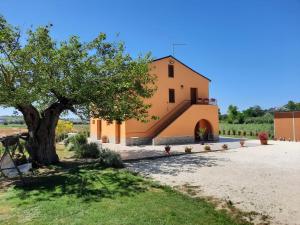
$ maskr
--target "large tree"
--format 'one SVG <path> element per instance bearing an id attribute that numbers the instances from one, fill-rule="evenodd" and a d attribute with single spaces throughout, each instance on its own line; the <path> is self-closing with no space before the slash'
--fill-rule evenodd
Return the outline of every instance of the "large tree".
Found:
<path id="1" fill-rule="evenodd" d="M 36 28 L 28 31 L 26 37 L 21 37 L 20 29 L 9 24 L 4 18 L 0 16 L 0 105 L 6 107 L 14 107 L 23 114 L 29 133 L 27 144 L 30 155 L 35 162 L 42 164 L 51 164 L 59 160 L 55 150 L 55 129 L 60 115 L 69 110 L 83 116 L 91 116 L 119 122 L 132 118 L 140 120 L 147 120 L 149 116 L 146 110 L 151 106 L 144 103 L 143 99 L 151 97 L 155 90 L 155 78 L 149 74 L 148 64 L 151 59 L 149 54 L 133 59 L 130 55 L 125 53 L 123 42 L 108 42 L 103 32 L 93 40 L 87 43 L 80 41 L 79 37 L 73 35 L 66 41 L 58 43 L 50 35 L 51 25 Z"/>

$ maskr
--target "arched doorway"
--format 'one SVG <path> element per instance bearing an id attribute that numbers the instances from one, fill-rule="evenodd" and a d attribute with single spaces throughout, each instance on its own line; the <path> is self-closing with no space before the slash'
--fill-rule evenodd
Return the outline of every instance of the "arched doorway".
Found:
<path id="1" fill-rule="evenodd" d="M 204 128 L 204 133 L 203 137 L 204 141 L 206 141 L 210 140 L 212 135 L 213 135 L 213 131 L 211 123 L 208 120 L 202 119 L 199 121 L 198 121 L 195 127 L 194 133 L 195 141 L 200 141 L 201 139 L 199 133 L 200 128 Z"/>

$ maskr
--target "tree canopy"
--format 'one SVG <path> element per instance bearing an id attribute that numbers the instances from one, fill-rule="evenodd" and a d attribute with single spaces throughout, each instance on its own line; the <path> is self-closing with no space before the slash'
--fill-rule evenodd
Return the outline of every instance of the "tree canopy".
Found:
<path id="1" fill-rule="evenodd" d="M 90 116 L 97 117 L 110 121 L 122 121 L 133 118 L 144 121 L 150 119 L 147 110 L 150 106 L 144 103 L 144 99 L 152 96 L 155 90 L 155 77 L 149 74 L 149 63 L 151 59 L 150 53 L 133 59 L 130 55 L 126 53 L 124 43 L 120 42 L 111 42 L 107 40 L 106 34 L 101 33 L 94 39 L 88 42 L 82 42 L 78 36 L 72 36 L 66 41 L 58 42 L 53 39 L 50 32 L 52 25 L 44 26 L 29 30 L 26 37 L 21 37 L 20 29 L 9 24 L 4 17 L 0 17 L 0 105 L 6 107 L 14 107 L 22 113 L 36 148 L 44 144 L 41 139 L 53 139 L 53 133 L 49 133 L 46 128 L 54 131 L 60 114 L 66 110 L 70 110 L 78 115 L 86 117 Z M 37 138 L 40 133 L 46 133 L 43 137 Z"/>
<path id="2" fill-rule="evenodd" d="M 81 41 L 78 36 L 71 36 L 69 40 L 58 43 L 50 36 L 50 29 L 52 25 L 41 27 L 27 32 L 27 41 L 23 47 L 20 43 L 21 34 L 19 29 L 8 24 L 4 18 L 0 17 L 0 94 L 0 105 L 20 108 L 24 105 L 32 105 L 42 112 L 55 103 L 61 103 L 65 105 L 65 109 L 87 116 L 88 112 L 108 120 L 118 120 L 122 121 L 129 118 L 145 119 L 147 115 L 147 105 L 143 105 L 142 98 L 150 97 L 153 93 L 153 78 L 148 72 L 148 63 L 151 59 L 149 54 L 144 57 L 139 57 L 134 61 L 130 55 L 125 53 L 123 43 L 114 43 L 106 41 L 106 35 L 102 33 L 92 41 L 85 43 Z"/>

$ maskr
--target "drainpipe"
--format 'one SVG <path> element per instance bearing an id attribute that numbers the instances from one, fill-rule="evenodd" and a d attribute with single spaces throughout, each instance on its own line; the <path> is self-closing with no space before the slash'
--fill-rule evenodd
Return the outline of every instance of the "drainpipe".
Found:
<path id="1" fill-rule="evenodd" d="M 292 112 L 293 116 L 293 137 L 294 141 L 296 141 L 296 137 L 295 124 L 295 112 Z"/>

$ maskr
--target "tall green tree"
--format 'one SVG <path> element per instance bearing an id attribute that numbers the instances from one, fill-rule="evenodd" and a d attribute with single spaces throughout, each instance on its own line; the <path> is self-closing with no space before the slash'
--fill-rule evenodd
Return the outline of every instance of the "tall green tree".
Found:
<path id="1" fill-rule="evenodd" d="M 289 111 L 291 111 L 300 110 L 300 103 L 297 103 L 293 101 L 288 101 L 288 103 L 283 107 Z"/>
<path id="2" fill-rule="evenodd" d="M 42 164 L 51 164 L 59 160 L 55 150 L 55 129 L 60 115 L 68 110 L 82 116 L 90 116 L 102 118 L 109 121 L 122 121 L 132 118 L 144 121 L 150 119 L 147 110 L 151 105 L 144 104 L 144 99 L 152 96 L 155 90 L 155 78 L 149 74 L 148 64 L 151 59 L 149 54 L 134 59 L 125 52 L 123 43 L 107 41 L 106 34 L 102 33 L 90 42 L 83 42 L 76 36 L 71 36 L 69 40 L 58 43 L 51 37 L 50 30 L 52 25 L 40 27 L 34 30 L 29 30 L 26 37 L 22 37 L 19 29 L 9 24 L 4 18 L 0 16 L 0 105 L 6 107 L 14 107 L 23 114 L 29 133 L 27 144 L 32 159 L 36 162 Z"/>
<path id="3" fill-rule="evenodd" d="M 237 119 L 239 112 L 237 106 L 229 105 L 227 112 L 227 119 L 228 123 L 232 123 Z"/>

